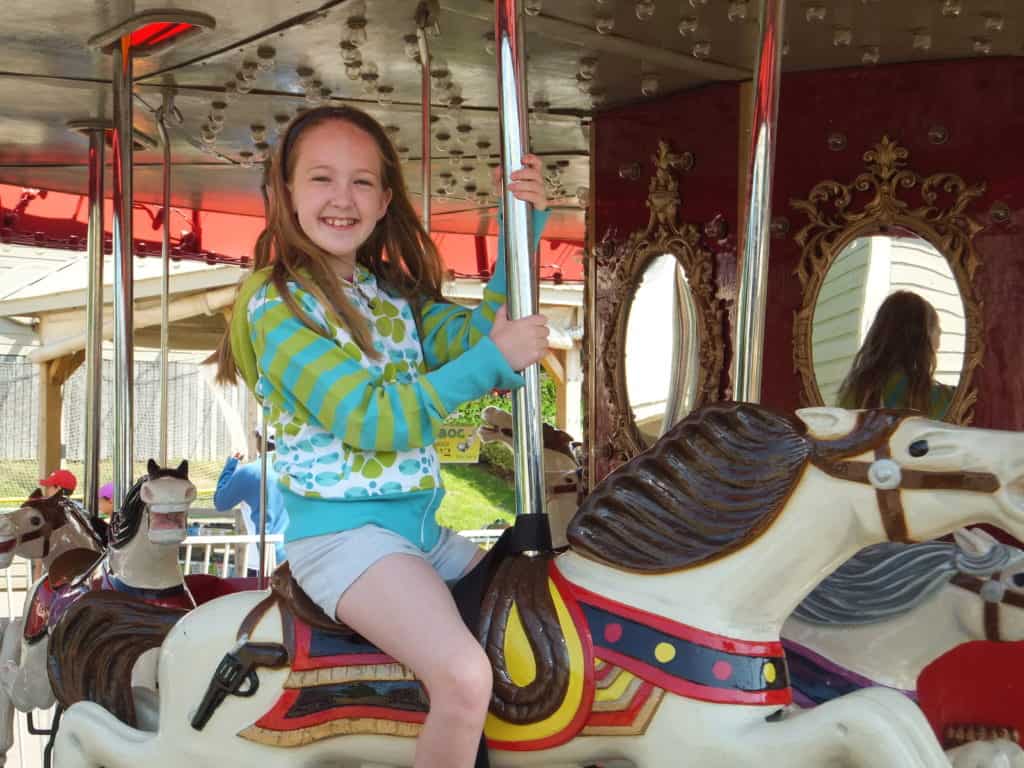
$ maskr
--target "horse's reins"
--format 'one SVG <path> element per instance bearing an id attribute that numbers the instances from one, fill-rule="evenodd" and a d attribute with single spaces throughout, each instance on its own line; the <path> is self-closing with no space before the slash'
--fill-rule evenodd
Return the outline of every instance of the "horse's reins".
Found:
<path id="1" fill-rule="evenodd" d="M 883 443 L 875 449 L 875 458 L 874 462 L 858 461 L 830 461 L 819 459 L 812 460 L 814 465 L 828 474 L 839 479 L 870 485 L 875 488 L 882 523 L 889 541 L 907 543 L 911 542 L 900 490 L 961 490 L 985 493 L 995 493 L 1001 487 L 998 478 L 991 473 L 979 472 L 947 472 L 916 470 L 902 467 L 892 459 L 888 443 Z"/>
<path id="2" fill-rule="evenodd" d="M 38 538 L 43 538 L 43 548 L 42 557 L 47 557 L 51 549 L 50 538 L 54 531 L 67 524 L 67 514 L 60 500 L 48 504 L 44 501 L 45 506 L 39 508 L 33 504 L 26 505 L 41 516 L 43 522 L 42 526 L 34 530 L 16 537 L 16 546 L 32 541 Z"/>
<path id="3" fill-rule="evenodd" d="M 51 504 L 46 503 L 50 499 L 43 499 L 42 503 L 46 506 L 36 507 L 30 499 L 26 505 L 42 517 L 43 525 L 36 529 L 21 535 L 15 538 L 16 546 L 33 541 L 38 538 L 43 538 L 43 547 L 42 558 L 48 557 L 51 549 L 51 537 L 55 531 L 68 524 L 69 513 L 64 506 L 74 504 L 70 499 L 62 498 Z M 77 510 L 72 507 L 71 514 L 76 517 L 85 534 L 97 544 L 100 551 L 104 548 L 104 544 L 92 528 L 88 521 L 76 514 Z"/>
<path id="4" fill-rule="evenodd" d="M 1004 604 L 1017 608 L 1024 609 L 1024 594 L 1007 590 L 1006 584 L 1002 582 L 1002 572 L 996 572 L 986 579 L 962 573 L 957 574 L 949 581 L 953 585 L 979 595 L 984 602 L 984 624 L 986 640 L 1001 642 L 999 606 Z"/>

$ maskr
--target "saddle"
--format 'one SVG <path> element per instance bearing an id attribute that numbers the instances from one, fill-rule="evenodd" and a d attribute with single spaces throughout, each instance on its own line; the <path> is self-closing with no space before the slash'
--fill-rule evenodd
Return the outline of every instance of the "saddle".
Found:
<path id="1" fill-rule="evenodd" d="M 328 616 L 301 588 L 291 573 L 289 563 L 286 561 L 275 569 L 270 581 L 271 592 L 279 604 L 282 610 L 286 610 L 305 624 L 332 634 L 350 636 L 356 634 L 352 629 Z"/>
<path id="2" fill-rule="evenodd" d="M 54 560 L 46 575 L 33 594 L 23 630 L 23 637 L 26 643 L 33 644 L 46 637 L 48 631 L 67 607 L 82 590 L 74 589 L 74 582 L 79 577 L 89 573 L 101 557 L 102 553 L 84 548 L 76 548 L 65 552 Z"/>
<path id="3" fill-rule="evenodd" d="M 478 613 L 475 630 L 494 668 L 494 685 L 490 709 L 495 716 L 510 724 L 526 725 L 544 720 L 562 705 L 568 688 L 570 661 L 549 583 L 550 555 L 533 557 L 513 555 L 492 563 L 494 573 L 485 590 L 482 606 L 466 607 L 465 602 L 475 596 L 456 587 L 454 594 L 461 599 L 463 615 Z M 302 671 L 347 663 L 343 656 L 358 656 L 360 661 L 396 665 L 395 660 L 378 650 L 350 627 L 331 619 L 306 595 L 291 573 L 286 561 L 276 569 L 271 579 L 271 595 L 255 607 L 239 629 L 239 637 L 247 635 L 272 604 L 277 604 L 283 617 L 285 642 L 293 670 Z M 466 576 L 466 580 L 479 579 L 481 574 L 476 571 Z M 479 568 L 486 568 L 489 564 L 486 558 Z"/>

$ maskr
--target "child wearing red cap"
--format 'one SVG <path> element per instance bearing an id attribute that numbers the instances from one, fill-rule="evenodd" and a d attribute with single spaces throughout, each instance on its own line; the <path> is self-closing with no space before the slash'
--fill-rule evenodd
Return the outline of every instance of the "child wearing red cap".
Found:
<path id="1" fill-rule="evenodd" d="M 51 497 L 62 491 L 65 496 L 69 496 L 75 489 L 77 485 L 77 480 L 74 474 L 65 469 L 56 469 L 46 477 L 39 480 L 40 488 L 44 496 Z"/>

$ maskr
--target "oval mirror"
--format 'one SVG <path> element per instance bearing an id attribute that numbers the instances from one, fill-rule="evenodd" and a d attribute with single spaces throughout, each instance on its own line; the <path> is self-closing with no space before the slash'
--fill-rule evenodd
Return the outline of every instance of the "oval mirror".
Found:
<path id="1" fill-rule="evenodd" d="M 823 282 L 814 308 L 812 332 L 812 359 L 815 378 L 824 404 L 860 408 L 854 389 L 863 394 L 870 385 L 882 390 L 882 405 L 889 407 L 910 407 L 911 377 L 894 362 L 895 357 L 928 361 L 914 352 L 934 345 L 934 333 L 939 334 L 932 381 L 922 380 L 919 399 L 927 396 L 928 412 L 933 418 L 944 418 L 964 368 L 966 331 L 966 310 L 954 275 L 946 258 L 925 240 L 908 231 L 890 231 L 884 234 L 856 238 L 847 244 L 831 264 Z M 907 320 L 912 317 L 929 317 L 927 328 Z M 914 294 L 928 304 L 923 305 L 907 293 Z M 857 362 L 857 354 L 864 347 L 864 353 Z M 851 377 L 856 360 L 859 368 Z M 877 318 L 879 326 L 871 333 Z"/>
<path id="2" fill-rule="evenodd" d="M 683 267 L 673 254 L 663 254 L 649 260 L 629 307 L 624 350 L 624 364 L 627 395 L 632 415 L 644 445 L 650 445 L 693 409 L 698 393 L 700 357 L 699 323 L 694 299 Z"/>

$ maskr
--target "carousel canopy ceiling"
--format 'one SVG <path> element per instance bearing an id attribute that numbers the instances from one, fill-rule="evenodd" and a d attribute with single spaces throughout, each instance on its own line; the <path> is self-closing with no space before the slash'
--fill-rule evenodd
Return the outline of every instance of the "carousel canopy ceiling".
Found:
<path id="1" fill-rule="evenodd" d="M 0 37 L 0 183 L 85 193 L 86 140 L 66 127 L 67 120 L 111 117 L 111 57 L 88 46 L 88 41 L 133 14 L 166 6 L 213 15 L 217 28 L 188 37 L 164 52 L 136 60 L 136 128 L 157 137 L 154 115 L 166 89 L 173 89 L 182 123 L 171 126 L 174 206 L 260 215 L 259 159 L 276 140 L 276 128 L 299 109 L 315 104 L 348 102 L 364 107 L 388 127 L 403 153 L 410 189 L 421 190 L 420 73 L 414 45 L 416 0 L 202 0 L 74 0 L 8 0 Z M 557 211 L 545 233 L 550 237 L 581 240 L 589 174 L 589 119 L 594 111 L 708 83 L 750 79 L 758 38 L 758 0 L 524 0 L 529 16 L 526 21 L 532 149 L 543 157 Z M 1024 27 L 1024 3 L 1011 0 L 789 0 L 786 15 L 784 69 L 790 71 L 991 55 L 1018 55 Z M 429 39 L 434 58 L 433 223 L 437 231 L 480 233 L 495 229 L 490 165 L 497 161 L 498 127 L 493 49 L 493 4 L 484 0 L 440 0 L 439 33 Z M 159 202 L 161 192 L 160 148 L 136 151 L 135 196 L 141 202 Z"/>

